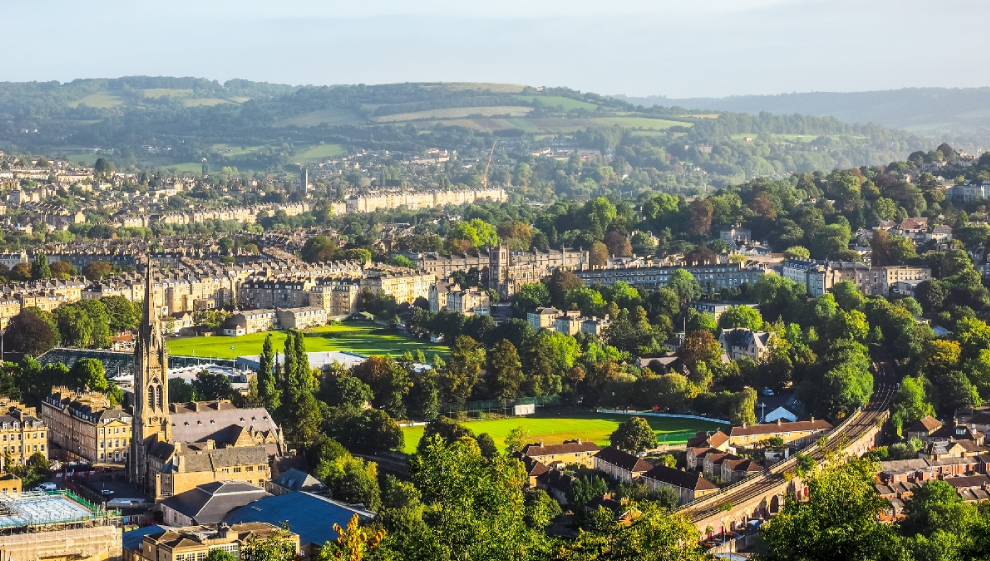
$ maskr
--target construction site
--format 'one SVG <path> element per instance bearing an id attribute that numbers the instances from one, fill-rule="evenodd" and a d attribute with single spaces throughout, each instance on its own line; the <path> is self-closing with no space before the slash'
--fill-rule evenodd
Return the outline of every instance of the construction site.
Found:
<path id="1" fill-rule="evenodd" d="M 28 492 L 14 495 L 0 494 L 0 559 L 7 561 L 98 561 L 115 560 L 121 557 L 121 528 L 116 523 L 119 518 L 118 512 L 106 510 L 68 491 L 50 492 Z"/>

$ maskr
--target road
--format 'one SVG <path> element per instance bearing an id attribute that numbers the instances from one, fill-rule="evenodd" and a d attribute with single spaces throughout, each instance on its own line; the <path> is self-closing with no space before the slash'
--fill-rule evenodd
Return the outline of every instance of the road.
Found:
<path id="1" fill-rule="evenodd" d="M 878 350 L 873 356 L 873 365 L 876 372 L 874 379 L 874 392 L 869 403 L 845 423 L 841 424 L 828 435 L 828 443 L 823 450 L 816 443 L 804 449 L 802 453 L 809 455 L 818 462 L 824 460 L 828 451 L 834 450 L 843 442 L 854 442 L 862 435 L 876 426 L 878 418 L 885 414 L 890 407 L 897 385 L 893 359 Z M 761 496 L 771 493 L 785 482 L 785 473 L 794 469 L 798 458 L 792 457 L 776 464 L 763 474 L 747 480 L 718 494 L 683 506 L 682 511 L 689 513 L 693 522 L 704 520 L 722 511 L 725 505 L 739 505 Z"/>

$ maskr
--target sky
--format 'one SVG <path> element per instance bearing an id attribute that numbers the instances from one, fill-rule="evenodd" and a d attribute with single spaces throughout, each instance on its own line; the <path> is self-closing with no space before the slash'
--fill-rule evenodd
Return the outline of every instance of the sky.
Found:
<path id="1" fill-rule="evenodd" d="M 990 53 L 981 30 L 990 20 L 990 0 L 969 0 L 935 3 L 913 0 L 303 0 L 166 0 L 157 2 L 125 0 L 0 0 L 3 28 L 0 34 L 0 81 L 40 81 L 137 75 L 195 76 L 223 81 L 233 78 L 293 84 L 338 84 L 449 81 L 493 82 L 566 87 L 605 94 L 660 95 L 677 98 L 821 91 L 863 91 L 925 86 L 954 87 L 990 86 Z"/>

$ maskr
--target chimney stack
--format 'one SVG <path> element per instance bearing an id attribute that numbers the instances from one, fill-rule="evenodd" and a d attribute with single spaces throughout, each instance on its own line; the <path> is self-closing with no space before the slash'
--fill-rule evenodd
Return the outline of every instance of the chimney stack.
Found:
<path id="1" fill-rule="evenodd" d="M 777 425 L 780 426 L 782 424 L 782 420 L 783 419 L 779 418 L 777 420 Z"/>

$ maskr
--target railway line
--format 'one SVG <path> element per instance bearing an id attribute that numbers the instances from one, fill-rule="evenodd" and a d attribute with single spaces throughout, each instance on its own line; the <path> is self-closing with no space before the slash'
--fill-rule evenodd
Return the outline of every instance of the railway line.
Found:
<path id="1" fill-rule="evenodd" d="M 810 456 L 818 462 L 824 460 L 829 452 L 833 451 L 847 442 L 854 442 L 863 435 L 876 427 L 880 419 L 885 419 L 896 389 L 896 380 L 893 360 L 887 355 L 878 351 L 873 356 L 873 365 L 876 373 L 874 377 L 874 392 L 868 404 L 848 418 L 826 435 L 827 443 L 823 449 L 817 443 L 807 447 L 800 452 Z M 797 463 L 796 455 L 772 466 L 762 474 L 745 480 L 715 495 L 684 505 L 681 510 L 689 514 L 693 522 L 697 523 L 724 511 L 726 505 L 740 505 L 759 497 L 774 493 L 786 482 L 785 473 L 795 468 Z"/>

